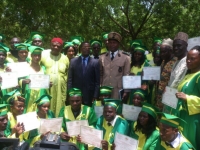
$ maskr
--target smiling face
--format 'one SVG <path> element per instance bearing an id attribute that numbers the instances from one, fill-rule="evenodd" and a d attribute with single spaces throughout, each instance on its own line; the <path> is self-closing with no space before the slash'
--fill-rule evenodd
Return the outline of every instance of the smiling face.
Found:
<path id="1" fill-rule="evenodd" d="M 62 44 L 61 44 L 58 42 L 51 42 L 51 54 L 55 56 L 58 56 L 60 53 L 62 49 Z"/>
<path id="2" fill-rule="evenodd" d="M 104 106 L 103 113 L 103 115 L 106 121 L 110 122 L 113 121 L 116 115 L 116 109 L 110 106 Z"/>
<path id="3" fill-rule="evenodd" d="M 160 134 L 161 140 L 166 142 L 170 142 L 174 140 L 177 134 L 178 130 L 179 129 L 175 128 L 169 126 L 162 123 L 159 124 Z"/>
<path id="4" fill-rule="evenodd" d="M 24 62 L 25 62 L 27 57 L 28 57 L 28 50 L 22 50 L 18 51 L 18 53 L 19 61 Z"/>
<path id="5" fill-rule="evenodd" d="M 73 47 L 69 47 L 67 50 L 67 56 L 70 60 L 71 59 L 74 57 L 75 53 L 75 49 Z"/>
<path id="6" fill-rule="evenodd" d="M 42 115 L 42 116 L 46 116 L 47 113 L 50 107 L 50 103 L 48 102 L 43 104 L 39 106 L 38 107 L 38 113 Z"/>
<path id="7" fill-rule="evenodd" d="M 195 50 L 191 50 L 188 52 L 186 61 L 188 69 L 192 71 L 190 72 L 195 72 L 200 70 L 200 54 L 198 50 L 194 49 Z"/>
<path id="8" fill-rule="evenodd" d="M 139 114 L 138 118 L 140 123 L 143 127 L 147 126 L 147 125 L 149 118 L 148 113 L 141 111 Z"/>
<path id="9" fill-rule="evenodd" d="M 18 100 L 14 101 L 12 106 L 11 107 L 11 112 L 12 112 L 14 116 L 21 115 L 23 113 L 25 105 L 24 102 L 20 101 L 16 101 Z"/>

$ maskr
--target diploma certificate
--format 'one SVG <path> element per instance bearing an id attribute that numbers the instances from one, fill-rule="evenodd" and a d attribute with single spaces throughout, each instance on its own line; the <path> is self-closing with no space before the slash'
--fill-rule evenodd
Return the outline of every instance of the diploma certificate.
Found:
<path id="1" fill-rule="evenodd" d="M 49 75 L 39 74 L 32 74 L 28 76 L 30 77 L 28 78 L 32 81 L 29 83 L 29 88 L 31 89 L 35 88 L 39 88 L 48 89 L 49 87 L 50 81 L 50 77 Z"/>
<path id="2" fill-rule="evenodd" d="M 83 126 L 89 126 L 88 121 L 89 120 L 74 120 L 76 121 L 72 121 L 66 122 L 67 130 L 69 136 L 76 136 L 80 134 L 80 128 L 81 124 Z"/>
<path id="3" fill-rule="evenodd" d="M 116 132 L 115 137 L 115 141 L 114 139 L 115 146 L 116 144 L 115 150 L 137 150 L 138 144 L 138 140 L 132 138 L 128 136 L 120 134 L 121 133 Z"/>
<path id="4" fill-rule="evenodd" d="M 141 88 L 141 76 L 123 76 L 122 81 L 123 79 L 123 89 L 132 89 Z"/>
<path id="5" fill-rule="evenodd" d="M 94 107 L 95 113 L 97 117 L 98 118 L 103 115 L 103 106 L 96 106 Z"/>
<path id="6" fill-rule="evenodd" d="M 124 118 L 128 120 L 133 121 L 137 120 L 138 116 L 141 111 L 142 107 L 139 107 L 131 105 L 123 104 L 122 115 L 123 113 Z"/>
<path id="7" fill-rule="evenodd" d="M 30 112 L 25 114 L 19 115 L 17 117 L 17 122 L 19 123 L 23 123 L 25 131 L 28 131 L 39 128 L 39 120 L 38 120 L 36 112 Z"/>
<path id="8" fill-rule="evenodd" d="M 26 62 L 18 62 L 16 63 L 8 63 L 7 65 L 11 70 L 11 72 L 17 72 L 18 76 L 18 79 L 20 77 L 24 77 L 29 75 L 30 66 L 31 65 Z"/>
<path id="9" fill-rule="evenodd" d="M 143 75 L 142 79 L 145 80 L 160 80 L 161 68 L 159 67 L 143 67 Z"/>
<path id="10" fill-rule="evenodd" d="M 168 86 L 166 86 L 165 91 L 163 94 L 162 99 L 162 103 L 175 109 L 176 109 L 178 101 L 178 99 L 177 99 L 175 94 L 178 92 L 177 89 L 171 88 Z"/>
<path id="11" fill-rule="evenodd" d="M 41 134 L 49 132 L 49 131 L 53 133 L 54 132 L 60 132 L 61 130 L 62 122 L 63 118 L 61 116 L 60 118 L 44 119 L 40 119 L 40 123 L 39 132 Z"/>
<path id="12" fill-rule="evenodd" d="M 18 85 L 18 80 L 17 73 L 11 72 L 7 72 L 5 73 L 1 73 L 0 75 L 2 78 L 2 80 L 1 89 L 5 89 L 15 87 Z"/>
<path id="13" fill-rule="evenodd" d="M 101 146 L 101 142 L 103 139 L 103 130 L 99 130 L 86 126 L 81 126 L 81 131 L 80 135 L 81 137 L 81 141 L 84 143 L 89 144 L 101 149 L 102 145 Z"/>

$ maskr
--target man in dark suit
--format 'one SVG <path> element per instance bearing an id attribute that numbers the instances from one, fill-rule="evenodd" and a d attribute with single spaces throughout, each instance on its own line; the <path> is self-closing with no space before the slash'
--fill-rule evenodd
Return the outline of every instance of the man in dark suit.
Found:
<path id="1" fill-rule="evenodd" d="M 94 59 L 89 56 L 90 50 L 90 46 L 89 42 L 82 42 L 80 46 L 81 56 L 71 59 L 68 75 L 68 90 L 72 88 L 80 88 L 83 94 L 83 104 L 90 106 L 92 105 L 92 101 L 95 99 L 97 99 L 99 95 L 100 79 L 100 66 L 99 61 Z"/>

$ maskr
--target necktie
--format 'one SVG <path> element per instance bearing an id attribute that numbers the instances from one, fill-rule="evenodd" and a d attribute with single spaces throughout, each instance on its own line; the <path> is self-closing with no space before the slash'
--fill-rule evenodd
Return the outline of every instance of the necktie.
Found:
<path id="1" fill-rule="evenodd" d="M 166 145 L 172 148 L 173 148 L 172 144 L 167 142 L 165 142 Z"/>
<path id="2" fill-rule="evenodd" d="M 115 59 L 114 58 L 114 52 L 111 52 L 111 60 Z"/>
<path id="3" fill-rule="evenodd" d="M 83 75 L 85 73 L 86 65 L 86 60 L 87 59 L 83 58 L 82 66 L 83 70 Z"/>

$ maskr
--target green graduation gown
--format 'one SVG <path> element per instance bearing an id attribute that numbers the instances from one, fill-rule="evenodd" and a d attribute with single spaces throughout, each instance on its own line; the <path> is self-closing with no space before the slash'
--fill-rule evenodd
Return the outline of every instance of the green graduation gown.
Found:
<path id="1" fill-rule="evenodd" d="M 110 150 L 111 147 L 114 141 L 115 134 L 116 132 L 126 135 L 128 135 L 129 130 L 129 126 L 127 121 L 123 118 L 117 115 L 116 117 L 117 117 L 116 121 L 113 128 L 112 124 L 110 127 L 109 125 L 108 127 L 107 122 L 103 116 L 101 116 L 98 120 L 96 125 L 96 129 L 103 130 L 103 139 L 107 141 L 108 141 L 109 145 L 109 150 Z M 95 150 L 98 150 L 98 148 L 95 148 Z"/>
<path id="2" fill-rule="evenodd" d="M 136 120 L 135 122 L 132 122 L 130 131 L 130 135 L 129 136 L 133 138 L 138 140 L 139 141 L 138 146 L 138 150 L 154 150 L 157 145 L 157 142 L 159 142 L 159 130 L 157 129 L 152 132 L 151 136 L 146 139 L 145 133 L 144 135 L 143 133 L 139 131 L 135 131 L 135 128 L 137 124 Z"/>

